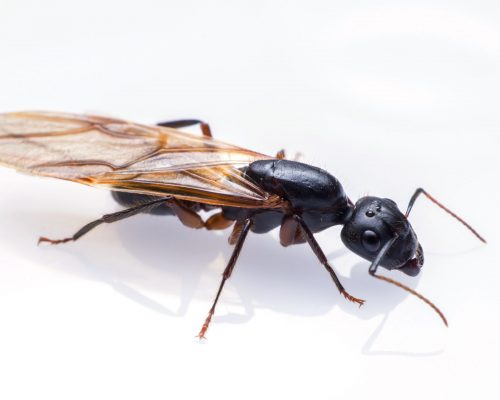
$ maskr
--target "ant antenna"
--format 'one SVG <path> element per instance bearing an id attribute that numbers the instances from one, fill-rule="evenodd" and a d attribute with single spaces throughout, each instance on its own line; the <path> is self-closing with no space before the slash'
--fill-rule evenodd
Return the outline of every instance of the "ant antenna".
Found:
<path id="1" fill-rule="evenodd" d="M 403 284 L 390 278 L 373 273 L 372 276 L 380 280 L 385 281 L 399 287 L 408 292 L 414 295 L 430 306 L 440 317 L 445 325 L 448 327 L 448 323 L 446 318 L 439 308 L 435 305 L 428 299 L 419 293 Z"/>
<path id="2" fill-rule="evenodd" d="M 475 235 L 478 239 L 484 243 L 487 243 L 485 239 L 473 228 L 466 222 L 456 214 L 447 208 L 433 197 L 427 192 L 423 188 L 418 188 L 413 195 L 410 200 L 408 206 L 405 216 L 408 217 L 411 210 L 416 200 L 420 194 L 424 194 L 427 198 L 438 206 L 457 220 L 461 223 Z"/>
<path id="3" fill-rule="evenodd" d="M 370 265 L 369 272 L 372 276 L 378 279 L 392 284 L 414 295 L 430 306 L 440 317 L 446 326 L 448 327 L 447 321 L 443 313 L 432 302 L 422 295 L 414 290 L 403 284 L 390 278 L 376 274 L 376 272 L 380 262 L 385 255 L 389 249 L 398 238 L 397 234 L 396 236 L 384 244 L 384 245 Z"/>

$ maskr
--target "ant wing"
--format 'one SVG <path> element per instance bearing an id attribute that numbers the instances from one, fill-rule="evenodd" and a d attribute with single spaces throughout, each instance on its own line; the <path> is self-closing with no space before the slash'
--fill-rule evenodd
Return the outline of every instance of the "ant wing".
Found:
<path id="1" fill-rule="evenodd" d="M 275 208 L 281 205 L 282 199 L 266 192 L 246 177 L 242 169 L 254 161 L 273 158 L 268 156 L 212 139 L 194 135 L 170 128 L 144 125 L 106 117 L 40 112 L 0 113 L 0 164 L 31 174 L 52 177 L 115 190 L 162 196 L 171 195 L 179 199 L 214 205 L 255 208 Z"/>

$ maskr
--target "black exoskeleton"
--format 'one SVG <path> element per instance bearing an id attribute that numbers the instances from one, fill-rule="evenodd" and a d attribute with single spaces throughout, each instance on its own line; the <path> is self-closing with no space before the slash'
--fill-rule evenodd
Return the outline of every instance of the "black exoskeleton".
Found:
<path id="1" fill-rule="evenodd" d="M 343 225 L 341 236 L 343 243 L 352 251 L 370 262 L 369 272 L 372 276 L 396 285 L 416 295 L 431 306 L 447 324 L 445 317 L 430 301 L 406 286 L 387 277 L 375 274 L 379 265 L 390 270 L 397 269 L 412 277 L 418 274 L 424 262 L 423 250 L 408 220 L 408 216 L 417 198 L 421 193 L 462 223 L 484 242 L 483 238 L 464 221 L 420 188 L 415 191 L 404 214 L 400 211 L 395 202 L 389 199 L 370 196 L 359 199 L 355 204 L 347 197 L 341 184 L 334 176 L 319 168 L 295 161 L 284 159 L 284 153 L 280 151 L 275 159 L 265 159 L 252 162 L 241 171 L 246 179 L 252 182 L 265 192 L 277 196 L 282 200 L 279 208 L 256 208 L 217 206 L 177 199 L 173 196 L 159 197 L 127 192 L 112 192 L 113 198 L 128 209 L 104 216 L 86 225 L 70 238 L 59 240 L 39 239 L 54 244 L 75 240 L 100 224 L 114 222 L 143 212 L 158 215 L 176 215 L 184 225 L 194 228 L 223 229 L 235 225 L 228 241 L 236 247 L 226 267 L 214 301 L 198 336 L 204 337 L 226 280 L 230 277 L 248 232 L 265 233 L 280 227 L 280 243 L 285 246 L 307 242 L 329 274 L 340 292 L 348 300 L 361 305 L 365 302 L 349 294 L 344 288 L 314 237 L 315 233 L 336 225 Z M 168 127 L 181 127 L 200 122 L 204 136 L 212 136 L 208 125 L 198 120 L 180 120 L 159 124 Z M 216 210 L 207 220 L 203 220 L 199 212 Z"/>

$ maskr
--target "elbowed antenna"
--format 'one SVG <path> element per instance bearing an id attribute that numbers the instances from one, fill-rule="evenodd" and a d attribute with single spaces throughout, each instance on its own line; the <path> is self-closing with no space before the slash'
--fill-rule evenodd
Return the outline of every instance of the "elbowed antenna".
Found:
<path id="1" fill-rule="evenodd" d="M 431 307 L 440 317 L 445 325 L 448 327 L 448 323 L 446 318 L 439 308 L 435 305 L 428 299 L 419 293 L 401 283 L 390 278 L 373 273 L 372 276 L 376 278 L 387 282 L 399 287 L 408 292 L 414 295 L 423 301 Z"/>
<path id="2" fill-rule="evenodd" d="M 448 327 L 448 323 L 443 313 L 428 299 L 419 293 L 405 285 L 399 282 L 387 277 L 376 274 L 377 269 L 382 259 L 390 248 L 398 238 L 397 234 L 396 236 L 387 242 L 386 242 L 377 255 L 370 266 L 369 271 L 370 275 L 378 279 L 392 284 L 414 295 L 430 306 L 440 317 L 445 325 Z"/>
<path id="3" fill-rule="evenodd" d="M 440 317 L 446 326 L 449 326 L 444 315 L 437 306 L 435 306 L 432 302 L 422 295 L 414 290 L 403 284 L 390 278 L 375 274 L 380 262 L 386 253 L 398 237 L 396 236 L 387 242 L 381 249 L 372 263 L 369 270 L 370 274 L 376 278 L 392 284 L 416 296 L 430 306 Z M 484 243 L 487 241 L 473 228 L 469 224 L 434 198 L 422 188 L 418 188 L 412 196 L 409 202 L 405 216 L 408 217 L 413 206 L 420 194 L 423 194 L 430 200 L 461 223 L 473 233 L 478 239 Z"/>
<path id="4" fill-rule="evenodd" d="M 466 222 L 460 217 L 452 211 L 450 210 L 432 196 L 422 188 L 418 188 L 414 193 L 411 198 L 409 202 L 407 210 L 404 216 L 408 217 L 411 210 L 415 202 L 420 194 L 424 194 L 428 199 L 434 203 L 461 223 L 475 235 L 478 239 L 484 243 L 487 243 L 485 239 L 473 228 Z"/>

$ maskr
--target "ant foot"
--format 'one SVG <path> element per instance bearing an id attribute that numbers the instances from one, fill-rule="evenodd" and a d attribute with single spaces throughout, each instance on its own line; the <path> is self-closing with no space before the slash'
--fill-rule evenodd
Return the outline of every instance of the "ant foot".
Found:
<path id="1" fill-rule="evenodd" d="M 72 238 L 67 238 L 59 240 L 54 240 L 44 237 L 40 237 L 37 244 L 40 245 L 40 243 L 45 242 L 49 243 L 52 245 L 54 245 L 69 242 L 75 240 Z"/>
<path id="2" fill-rule="evenodd" d="M 342 295 L 348 300 L 352 302 L 357 303 L 359 306 L 360 307 L 364 304 L 365 300 L 356 298 L 357 297 L 352 296 L 348 293 L 346 291 L 342 291 Z"/>

